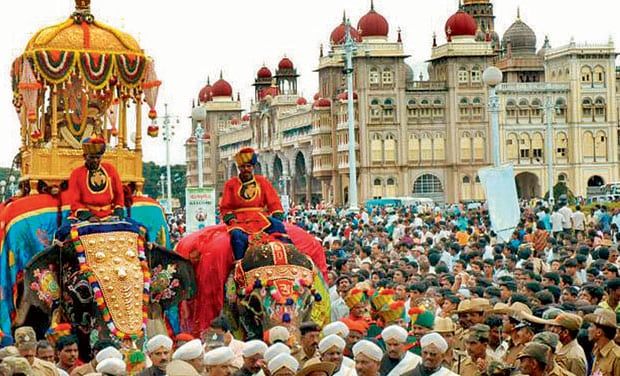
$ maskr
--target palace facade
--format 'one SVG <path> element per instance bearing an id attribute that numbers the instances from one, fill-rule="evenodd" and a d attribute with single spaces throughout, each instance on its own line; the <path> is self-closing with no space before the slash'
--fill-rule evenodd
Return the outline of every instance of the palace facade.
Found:
<path id="1" fill-rule="evenodd" d="M 552 153 L 554 164 L 554 184 L 563 180 L 576 195 L 585 195 L 606 183 L 619 180 L 618 155 L 618 120 L 620 71 L 615 66 L 616 54 L 613 41 L 597 44 L 579 44 L 573 41 L 565 46 L 552 48 L 548 39 L 537 49 L 536 34 L 519 16 L 500 38 L 494 27 L 493 5 L 490 0 L 464 0 L 463 5 L 445 24 L 445 42 L 439 45 L 433 37 L 427 78 L 415 77 L 412 69 L 405 61 L 407 55 L 398 30 L 394 39 L 389 38 L 390 24 L 373 7 L 349 32 L 357 43 L 354 59 L 354 92 L 350 96 L 346 91 L 343 44 L 347 27 L 344 20 L 330 34 L 328 51 L 321 49 L 317 69 L 320 91 L 309 101 L 299 95 L 297 85 L 298 74 L 291 59 L 284 57 L 273 72 L 265 65 L 256 72 L 255 96 L 249 111 L 244 113 L 230 86 L 223 78 L 203 88 L 193 109 L 193 131 L 199 126 L 204 128 L 204 182 L 219 191 L 226 179 L 237 174 L 233 156 L 241 147 L 252 146 L 260 153 L 259 172 L 269 177 L 282 194 L 287 194 L 294 202 L 323 201 L 339 204 L 347 203 L 349 181 L 347 100 L 354 101 L 359 199 L 401 196 L 429 197 L 442 203 L 485 198 L 476 171 L 491 164 L 491 143 L 488 104 L 489 91 L 482 81 L 482 72 L 492 64 L 502 70 L 504 82 L 496 87 L 500 102 L 500 145 L 502 162 L 513 162 L 520 197 L 542 197 L 547 190 L 546 153 Z M 188 185 L 197 185 L 197 140 L 192 136 L 187 142 Z M 546 115 L 551 116 L 553 148 L 547 151 Z"/>

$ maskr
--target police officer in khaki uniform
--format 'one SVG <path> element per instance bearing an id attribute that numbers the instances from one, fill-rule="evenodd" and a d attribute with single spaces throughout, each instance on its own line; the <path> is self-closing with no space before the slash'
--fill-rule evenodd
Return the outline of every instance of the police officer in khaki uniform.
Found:
<path id="1" fill-rule="evenodd" d="M 598 308 L 594 313 L 585 315 L 584 319 L 592 324 L 588 329 L 588 338 L 594 345 L 593 353 L 595 358 L 592 368 L 592 374 L 599 372 L 603 376 L 620 376 L 620 348 L 614 341 L 617 330 L 617 325 L 615 312 L 608 309 Z"/>
<path id="2" fill-rule="evenodd" d="M 19 351 L 21 356 L 25 358 L 32 367 L 32 372 L 34 376 L 58 376 L 59 372 L 54 364 L 40 359 L 36 358 L 36 349 L 37 343 L 36 334 L 33 328 L 28 326 L 24 327 L 16 328 L 14 337 L 16 346 Z"/>
<path id="3" fill-rule="evenodd" d="M 455 336 L 454 349 L 464 352 L 466 348 L 464 340 L 467 337 L 469 328 L 471 324 L 468 319 L 468 314 L 471 307 L 471 302 L 468 298 L 460 302 L 455 312 L 458 316 L 458 328 L 456 329 Z"/>
<path id="4" fill-rule="evenodd" d="M 541 376 L 545 375 L 548 368 L 549 357 L 548 355 L 550 351 L 549 347 L 540 343 L 534 342 L 530 342 L 522 350 L 517 357 L 519 361 L 519 369 L 522 375 L 535 376 Z"/>
<path id="5" fill-rule="evenodd" d="M 460 375 L 474 376 L 479 375 L 486 371 L 488 365 L 495 359 L 487 353 L 490 331 L 490 327 L 483 324 L 476 324 L 469 329 L 469 333 L 465 340 L 467 348 L 467 355 L 463 361 L 456 362 L 453 366 L 452 371 Z"/>
<path id="6" fill-rule="evenodd" d="M 548 359 L 546 371 L 546 376 L 575 376 L 574 374 L 562 367 L 557 363 L 555 354 L 557 350 L 559 343 L 559 337 L 557 334 L 547 331 L 536 334 L 531 342 L 540 343 L 548 347 L 550 349 L 547 353 Z"/>
<path id="7" fill-rule="evenodd" d="M 32 368 L 27 359 L 17 356 L 10 356 L 3 359 L 2 363 L 9 372 L 11 372 L 7 374 L 13 375 L 36 376 Z"/>
<path id="8" fill-rule="evenodd" d="M 552 320 L 547 320 L 547 325 L 550 331 L 557 334 L 562 346 L 556 351 L 556 360 L 559 365 L 577 376 L 585 376 L 587 371 L 587 361 L 584 350 L 577 341 L 577 335 L 581 327 L 583 321 L 581 317 L 577 315 L 565 312 L 561 313 Z"/>

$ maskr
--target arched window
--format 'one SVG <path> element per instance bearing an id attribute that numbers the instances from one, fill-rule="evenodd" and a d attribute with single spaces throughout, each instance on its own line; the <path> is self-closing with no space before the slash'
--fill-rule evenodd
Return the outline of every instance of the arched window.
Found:
<path id="1" fill-rule="evenodd" d="M 413 118 L 418 116 L 418 112 L 417 103 L 415 99 L 410 99 L 407 106 L 408 116 Z"/>
<path id="2" fill-rule="evenodd" d="M 604 98 L 600 97 L 597 97 L 594 103 L 594 111 L 595 117 L 600 118 L 604 117 L 605 115 L 605 102 Z"/>
<path id="3" fill-rule="evenodd" d="M 568 139 L 567 134 L 563 132 L 559 132 L 556 136 L 555 142 L 556 154 L 556 161 L 562 161 L 566 162 L 568 157 Z"/>
<path id="4" fill-rule="evenodd" d="M 380 118 L 381 111 L 380 107 L 380 103 L 378 99 L 374 98 L 371 100 L 371 104 L 370 113 L 371 118 Z"/>
<path id="5" fill-rule="evenodd" d="M 421 153 L 421 160 L 424 161 L 432 161 L 433 156 L 432 143 L 431 135 L 424 133 L 421 138 L 421 147 L 420 145 Z"/>
<path id="6" fill-rule="evenodd" d="M 542 105 L 540 99 L 536 98 L 532 100 L 531 105 L 532 116 L 533 118 L 537 118 L 537 120 L 542 120 L 541 117 L 541 113 Z"/>
<path id="7" fill-rule="evenodd" d="M 382 162 L 383 159 L 382 154 L 382 138 L 380 134 L 376 133 L 374 133 L 371 138 L 371 161 L 374 163 L 378 163 Z"/>
<path id="8" fill-rule="evenodd" d="M 445 139 L 443 135 L 444 134 L 438 133 L 434 136 L 433 142 L 434 160 L 437 161 L 444 161 L 445 159 Z"/>
<path id="9" fill-rule="evenodd" d="M 382 180 L 379 178 L 375 178 L 373 182 L 373 198 L 379 198 L 383 197 L 383 187 Z"/>
<path id="10" fill-rule="evenodd" d="M 392 134 L 388 134 L 385 139 L 384 144 L 384 154 L 385 162 L 390 162 L 392 163 L 396 161 L 396 143 L 395 136 Z"/>
<path id="11" fill-rule="evenodd" d="M 582 114 L 584 118 L 589 118 L 583 120 L 589 120 L 592 116 L 592 102 L 590 98 L 584 98 L 582 101 Z"/>
<path id="12" fill-rule="evenodd" d="M 594 68 L 593 76 L 593 80 L 595 85 L 604 85 L 605 81 L 605 71 L 603 67 L 599 65 Z"/>
<path id="13" fill-rule="evenodd" d="M 394 178 L 388 178 L 386 182 L 386 197 L 396 197 L 397 195 L 396 186 L 396 179 Z"/>
<path id="14" fill-rule="evenodd" d="M 558 98 L 556 101 L 555 109 L 556 107 L 556 113 L 558 120 L 563 121 L 566 115 L 566 100 L 563 98 Z"/>
<path id="15" fill-rule="evenodd" d="M 459 112 L 461 116 L 467 116 L 469 113 L 469 102 L 467 98 L 466 97 L 462 97 L 459 101 Z"/>
<path id="16" fill-rule="evenodd" d="M 592 81 L 592 71 L 590 67 L 588 66 L 583 66 L 581 69 L 581 80 L 582 84 L 590 84 Z"/>
<path id="17" fill-rule="evenodd" d="M 532 139 L 532 158 L 536 159 L 541 162 L 545 162 L 543 161 L 544 151 L 543 153 L 544 147 L 544 142 L 542 134 L 537 132 L 533 134 Z"/>
<path id="18" fill-rule="evenodd" d="M 379 84 L 379 72 L 377 68 L 374 67 L 370 69 L 369 78 L 369 83 L 372 84 Z"/>
<path id="19" fill-rule="evenodd" d="M 605 131 L 597 131 L 595 139 L 595 155 L 596 161 L 607 161 L 607 137 Z"/>
<path id="20" fill-rule="evenodd" d="M 481 81 L 482 74 L 481 72 L 481 68 L 478 66 L 474 66 L 471 71 L 471 82 L 474 83 L 480 83 Z"/>
<path id="21" fill-rule="evenodd" d="M 523 133 L 520 135 L 519 144 L 519 156 L 520 160 L 527 161 L 528 163 L 531 157 L 530 151 L 531 147 L 531 141 L 530 137 L 527 133 Z"/>
<path id="22" fill-rule="evenodd" d="M 442 183 L 438 177 L 432 174 L 423 174 L 416 179 L 414 183 L 413 191 L 414 195 L 417 194 L 424 194 L 443 193 Z"/>
<path id="23" fill-rule="evenodd" d="M 465 132 L 461 135 L 460 142 L 461 161 L 467 162 L 471 161 L 472 157 L 472 140 L 471 135 L 467 132 Z"/>
<path id="24" fill-rule="evenodd" d="M 509 99 L 506 103 L 506 113 L 507 117 L 511 118 L 515 118 L 516 116 L 516 110 L 517 106 L 516 105 L 516 101 L 513 99 Z"/>
<path id="25" fill-rule="evenodd" d="M 464 84 L 468 83 L 469 77 L 468 78 L 469 75 L 466 67 L 465 66 L 461 66 L 458 70 L 458 83 L 460 84 Z"/>
<path id="26" fill-rule="evenodd" d="M 408 144 L 408 160 L 412 162 L 419 162 L 420 158 L 420 142 L 416 135 L 415 134 L 411 134 L 409 135 Z"/>
<path id="27" fill-rule="evenodd" d="M 392 99 L 387 97 L 384 101 L 383 108 L 383 117 L 388 119 L 385 120 L 393 120 L 394 114 L 393 103 L 394 103 Z"/>
<path id="28" fill-rule="evenodd" d="M 527 99 L 524 98 L 519 101 L 519 110 L 518 114 L 520 119 L 528 119 L 529 117 L 529 109 L 530 111 L 529 103 Z"/>
<path id="29" fill-rule="evenodd" d="M 481 132 L 477 132 L 474 138 L 473 144 L 474 156 L 474 160 L 479 161 L 480 161 L 484 160 L 485 154 L 485 140 L 484 136 Z"/>
<path id="30" fill-rule="evenodd" d="M 461 192 L 461 200 L 464 200 L 471 199 L 472 190 L 471 187 L 471 178 L 466 175 L 462 177 Z"/>
<path id="31" fill-rule="evenodd" d="M 391 85 L 393 82 L 393 75 L 392 71 L 388 68 L 384 68 L 384 69 L 382 73 L 382 83 L 385 85 Z"/>
<path id="32" fill-rule="evenodd" d="M 510 160 L 515 161 L 519 159 L 519 143 L 517 135 L 514 133 L 510 133 L 507 138 L 506 141 L 507 156 L 508 160 Z"/>
<path id="33" fill-rule="evenodd" d="M 594 159 L 595 154 L 594 145 L 594 136 L 592 132 L 588 131 L 586 131 L 583 135 L 583 155 L 584 159 L 586 159 L 590 161 Z"/>

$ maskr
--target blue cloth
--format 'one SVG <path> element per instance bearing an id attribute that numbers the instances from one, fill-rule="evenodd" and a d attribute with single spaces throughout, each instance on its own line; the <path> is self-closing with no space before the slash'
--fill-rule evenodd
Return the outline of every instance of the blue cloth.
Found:
<path id="1" fill-rule="evenodd" d="M 248 234 L 243 231 L 239 229 L 235 229 L 230 231 L 231 242 L 231 246 L 233 251 L 233 255 L 235 260 L 241 260 L 244 256 L 248 246 L 249 240 Z M 267 234 L 286 234 L 284 223 L 271 215 L 268 219 L 271 223 L 269 227 L 263 231 Z M 291 242 L 286 238 L 280 239 L 284 242 Z"/>

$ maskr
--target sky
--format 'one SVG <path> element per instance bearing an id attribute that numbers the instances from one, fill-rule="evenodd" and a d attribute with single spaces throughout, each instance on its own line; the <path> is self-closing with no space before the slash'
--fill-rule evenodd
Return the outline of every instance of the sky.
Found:
<path id="1" fill-rule="evenodd" d="M 171 146 L 171 163 L 184 163 L 184 142 L 190 135 L 190 115 L 192 101 L 210 76 L 212 84 L 222 71 L 225 79 L 230 82 L 235 93 L 240 92 L 243 108 L 248 109 L 253 95 L 252 84 L 257 71 L 264 63 L 273 71 L 284 55 L 292 60 L 299 74 L 298 91 L 310 99 L 317 90 L 318 76 L 313 70 L 317 67 L 320 45 L 324 44 L 327 52 L 330 32 L 341 22 L 344 10 L 354 25 L 370 8 L 370 0 L 217 0 L 92 0 L 91 8 L 96 19 L 133 35 L 147 53 L 155 59 L 158 76 L 163 82 L 159 93 L 158 112 L 163 113 L 164 102 L 168 104 L 169 112 L 179 118 Z M 617 15 L 620 11 L 620 2 L 613 0 L 568 1 L 562 0 L 494 0 L 496 30 L 501 36 L 514 21 L 519 7 L 522 20 L 536 31 L 539 48 L 547 34 L 553 47 L 566 45 L 573 36 L 576 42 L 607 42 L 611 36 L 616 44 L 620 43 L 620 29 L 617 25 Z M 6 2 L 0 15 L 0 109 L 4 143 L 0 149 L 0 166 L 9 166 L 19 147 L 19 123 L 11 102 L 12 97 L 9 72 L 11 62 L 19 55 L 34 32 L 43 27 L 64 21 L 74 10 L 74 0 L 23 0 Z M 390 40 L 396 40 L 396 31 L 400 26 L 405 50 L 411 56 L 406 62 L 415 65 L 429 58 L 433 32 L 437 33 L 440 44 L 446 40 L 443 32 L 445 20 L 458 9 L 458 0 L 375 0 L 375 10 L 382 14 L 390 24 Z M 146 137 L 143 143 L 145 160 L 165 164 L 164 143 L 161 136 L 156 139 Z"/>

